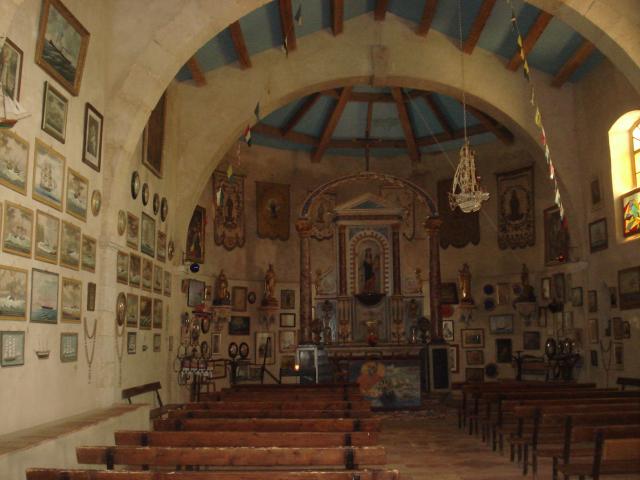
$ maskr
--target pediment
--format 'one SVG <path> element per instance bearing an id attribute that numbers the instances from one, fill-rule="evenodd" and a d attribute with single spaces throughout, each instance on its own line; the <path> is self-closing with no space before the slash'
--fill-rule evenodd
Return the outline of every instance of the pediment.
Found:
<path id="1" fill-rule="evenodd" d="M 371 193 L 366 193 L 351 199 L 336 207 L 335 211 L 339 215 L 358 215 L 362 216 L 371 215 L 394 215 L 403 216 L 403 208 L 390 202 L 386 199 Z"/>

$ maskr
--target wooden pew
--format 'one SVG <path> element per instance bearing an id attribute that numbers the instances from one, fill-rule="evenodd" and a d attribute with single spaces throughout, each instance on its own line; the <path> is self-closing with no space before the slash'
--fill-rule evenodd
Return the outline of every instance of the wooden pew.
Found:
<path id="1" fill-rule="evenodd" d="M 262 384 L 258 385 L 252 384 L 246 384 L 236 385 L 232 387 L 222 389 L 222 392 L 235 391 L 259 391 L 263 392 L 270 391 L 290 391 L 294 392 L 307 391 L 319 392 L 320 391 L 343 391 L 345 390 L 358 391 L 359 387 L 357 383 L 327 383 L 325 384 Z"/>
<path id="2" fill-rule="evenodd" d="M 215 410 L 219 411 L 228 410 L 259 410 L 263 409 L 274 410 L 357 410 L 370 409 L 370 401 L 364 401 L 322 400 L 315 400 L 311 399 L 303 402 L 281 401 L 246 401 L 238 400 L 228 401 L 196 402 L 181 404 L 172 404 L 166 406 L 171 410 Z"/>
<path id="3" fill-rule="evenodd" d="M 255 391 L 241 392 L 236 391 L 228 393 L 216 392 L 202 394 L 200 398 L 204 401 L 290 401 L 296 401 L 300 402 L 309 400 L 324 401 L 335 401 L 339 400 L 346 401 L 363 401 L 364 398 L 360 392 L 329 392 L 321 391 L 316 393 L 310 392 L 253 392 Z"/>
<path id="4" fill-rule="evenodd" d="M 116 445 L 124 446 L 155 446 L 198 447 L 317 447 L 345 446 L 372 446 L 377 444 L 379 440 L 378 432 L 279 432 L 197 431 L 118 431 L 114 433 Z"/>
<path id="5" fill-rule="evenodd" d="M 173 419 L 202 418 L 363 418 L 372 416 L 371 410 L 272 410 L 264 409 L 262 410 L 225 410 L 221 411 L 211 410 L 180 410 L 168 412 L 168 418 Z"/>
<path id="6" fill-rule="evenodd" d="M 616 384 L 621 388 L 619 389 L 623 391 L 628 387 L 633 387 L 640 388 L 640 378 L 626 377 L 618 377 L 616 381 Z"/>
<path id="7" fill-rule="evenodd" d="M 154 429 L 158 431 L 176 430 L 181 431 L 239 431 L 278 432 L 340 432 L 379 431 L 381 419 L 377 418 L 353 419 L 252 419 L 248 418 L 242 419 L 158 419 L 154 421 Z"/>

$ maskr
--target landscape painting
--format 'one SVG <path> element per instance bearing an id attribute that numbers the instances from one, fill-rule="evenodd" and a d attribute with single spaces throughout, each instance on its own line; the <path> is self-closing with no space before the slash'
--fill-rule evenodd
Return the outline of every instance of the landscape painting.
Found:
<path id="1" fill-rule="evenodd" d="M 62 227 L 60 245 L 61 243 L 60 260 L 60 265 L 76 270 L 79 270 L 80 264 L 81 240 L 81 228 L 64 221 L 62 221 Z"/>
<path id="2" fill-rule="evenodd" d="M 421 404 L 420 381 L 420 367 L 418 363 L 404 360 L 362 360 L 350 362 L 349 371 L 349 382 L 359 383 L 360 391 L 365 399 L 370 401 L 373 408 L 384 409 L 395 409 L 418 408 Z"/>
<path id="3" fill-rule="evenodd" d="M 155 238 L 156 234 L 155 229 L 155 220 L 150 216 L 145 213 L 142 213 L 141 238 L 141 251 L 149 256 L 154 257 L 155 255 Z"/>
<path id="4" fill-rule="evenodd" d="M 26 310 L 28 273 L 27 270 L 6 266 L 0 266 L 0 320 L 26 320 Z"/>
<path id="5" fill-rule="evenodd" d="M 141 329 L 151 329 L 152 321 L 152 299 L 148 297 L 142 296 L 140 298 L 139 327 Z"/>
<path id="6" fill-rule="evenodd" d="M 66 204 L 66 212 L 71 215 L 81 220 L 86 221 L 87 216 L 89 183 L 86 177 L 83 176 L 70 168 L 68 168 Z"/>
<path id="7" fill-rule="evenodd" d="M 30 321 L 38 323 L 49 323 L 53 324 L 57 323 L 58 315 L 58 301 L 59 279 L 58 274 L 37 269 L 32 269 L 31 296 Z"/>
<path id="8" fill-rule="evenodd" d="M 138 328 L 138 313 L 139 297 L 134 294 L 128 293 L 127 296 L 126 326 L 132 328 Z"/>
<path id="9" fill-rule="evenodd" d="M 60 154 L 36 138 L 35 149 L 35 157 L 33 179 L 33 187 L 32 194 L 33 198 L 58 210 L 62 211 L 62 206 L 64 187 L 65 158 Z"/>
<path id="10" fill-rule="evenodd" d="M 36 63 L 68 90 L 72 95 L 78 95 L 79 91 L 90 34 L 66 7 L 58 0 L 43 0 L 36 49 Z"/>
<path id="11" fill-rule="evenodd" d="M 22 194 L 26 194 L 29 156 L 29 143 L 11 131 L 7 130 L 0 130 L 0 184 L 12 189 Z"/>
<path id="12" fill-rule="evenodd" d="M 67 323 L 81 323 L 82 307 L 82 282 L 74 279 L 62 277 L 62 287 L 61 292 L 62 306 L 61 321 Z"/>
<path id="13" fill-rule="evenodd" d="M 16 204 L 6 201 L 4 211 L 4 219 L 2 235 L 2 246 L 4 252 L 26 257 L 31 257 L 33 236 L 33 211 Z"/>
<path id="14" fill-rule="evenodd" d="M 35 247 L 35 259 L 54 264 L 58 263 L 59 243 L 60 220 L 57 218 L 37 209 L 36 216 Z"/>
<path id="15" fill-rule="evenodd" d="M 141 284 L 141 256 L 131 253 L 130 255 L 129 274 L 129 284 L 130 286 L 139 288 Z"/>
<path id="16" fill-rule="evenodd" d="M 81 266 L 82 270 L 91 272 L 95 272 L 96 266 L 97 248 L 97 244 L 96 240 L 92 237 L 82 234 L 82 249 Z"/>

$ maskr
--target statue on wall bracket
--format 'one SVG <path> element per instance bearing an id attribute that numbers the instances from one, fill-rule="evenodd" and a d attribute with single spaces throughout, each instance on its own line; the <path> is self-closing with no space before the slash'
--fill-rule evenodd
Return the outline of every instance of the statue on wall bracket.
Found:
<path id="1" fill-rule="evenodd" d="M 245 242 L 244 195 L 244 176 L 234 175 L 230 180 L 224 172 L 215 171 L 213 177 L 214 205 L 215 209 L 214 232 L 214 240 L 216 245 L 221 245 L 227 250 L 232 250 L 237 247 L 243 247 Z"/>
<path id="2" fill-rule="evenodd" d="M 497 181 L 498 217 L 498 244 L 500 249 L 514 249 L 534 246 L 535 242 L 534 178 L 533 165 L 515 170 L 496 174 Z"/>

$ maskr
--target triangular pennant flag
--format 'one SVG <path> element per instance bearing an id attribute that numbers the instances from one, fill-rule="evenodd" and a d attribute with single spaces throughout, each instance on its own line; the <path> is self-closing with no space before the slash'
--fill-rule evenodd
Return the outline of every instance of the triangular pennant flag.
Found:
<path id="1" fill-rule="evenodd" d="M 530 73 L 529 68 L 528 61 L 525 59 L 523 63 L 523 69 L 524 75 L 527 80 L 530 80 Z"/>
<path id="2" fill-rule="evenodd" d="M 523 61 L 525 60 L 525 53 L 523 48 L 521 47 L 519 50 L 520 56 Z"/>
<path id="3" fill-rule="evenodd" d="M 531 88 L 531 93 L 530 102 L 532 106 L 534 106 L 536 105 L 536 101 L 535 98 L 536 98 L 535 94 L 535 90 L 532 85 Z"/>
<path id="4" fill-rule="evenodd" d="M 283 39 L 283 43 L 282 46 L 283 50 L 285 53 L 286 57 L 288 57 L 288 52 L 289 54 L 288 47 L 287 35 L 285 35 Z"/>
<path id="5" fill-rule="evenodd" d="M 555 179 L 555 168 L 552 162 L 550 162 L 549 165 L 549 169 L 550 179 Z"/>
<path id="6" fill-rule="evenodd" d="M 568 229 L 568 221 L 565 215 L 563 204 L 561 203 L 559 208 L 559 212 L 562 223 L 563 228 Z"/>
<path id="7" fill-rule="evenodd" d="M 518 33 L 517 39 L 517 43 L 521 50 L 522 53 L 523 41 L 522 36 L 519 34 Z M 522 55 L 524 55 L 523 52 Z"/>
<path id="8" fill-rule="evenodd" d="M 260 120 L 260 102 L 258 101 L 256 105 L 254 110 L 254 114 L 256 118 L 256 121 L 259 122 Z"/>
<path id="9" fill-rule="evenodd" d="M 546 146 L 547 144 L 546 133 L 544 127 L 545 126 L 541 126 L 541 141 L 542 145 Z"/>
<path id="10" fill-rule="evenodd" d="M 550 151 L 548 145 L 545 145 L 545 158 L 548 164 L 549 162 L 550 164 Z"/>
<path id="11" fill-rule="evenodd" d="M 540 128 L 542 127 L 542 123 L 541 114 L 537 106 L 536 108 L 534 120 L 537 127 L 538 126 Z"/>
<path id="12" fill-rule="evenodd" d="M 252 142 L 252 138 L 251 129 L 249 125 L 248 124 L 243 134 L 243 137 L 247 145 L 251 146 Z"/>
<path id="13" fill-rule="evenodd" d="M 560 204 L 560 194 L 558 189 L 556 187 L 555 192 L 555 204 L 559 206 Z"/>
<path id="14" fill-rule="evenodd" d="M 216 205 L 218 206 L 222 206 L 222 197 L 223 195 L 222 188 L 219 188 L 216 194 Z"/>
<path id="15" fill-rule="evenodd" d="M 294 17 L 295 20 L 298 26 L 302 26 L 303 25 L 302 8 L 302 4 L 300 4 L 298 8 Z"/>
<path id="16" fill-rule="evenodd" d="M 230 179 L 232 177 L 233 173 L 233 166 L 230 164 L 229 163 L 227 170 L 226 169 L 227 178 Z"/>

